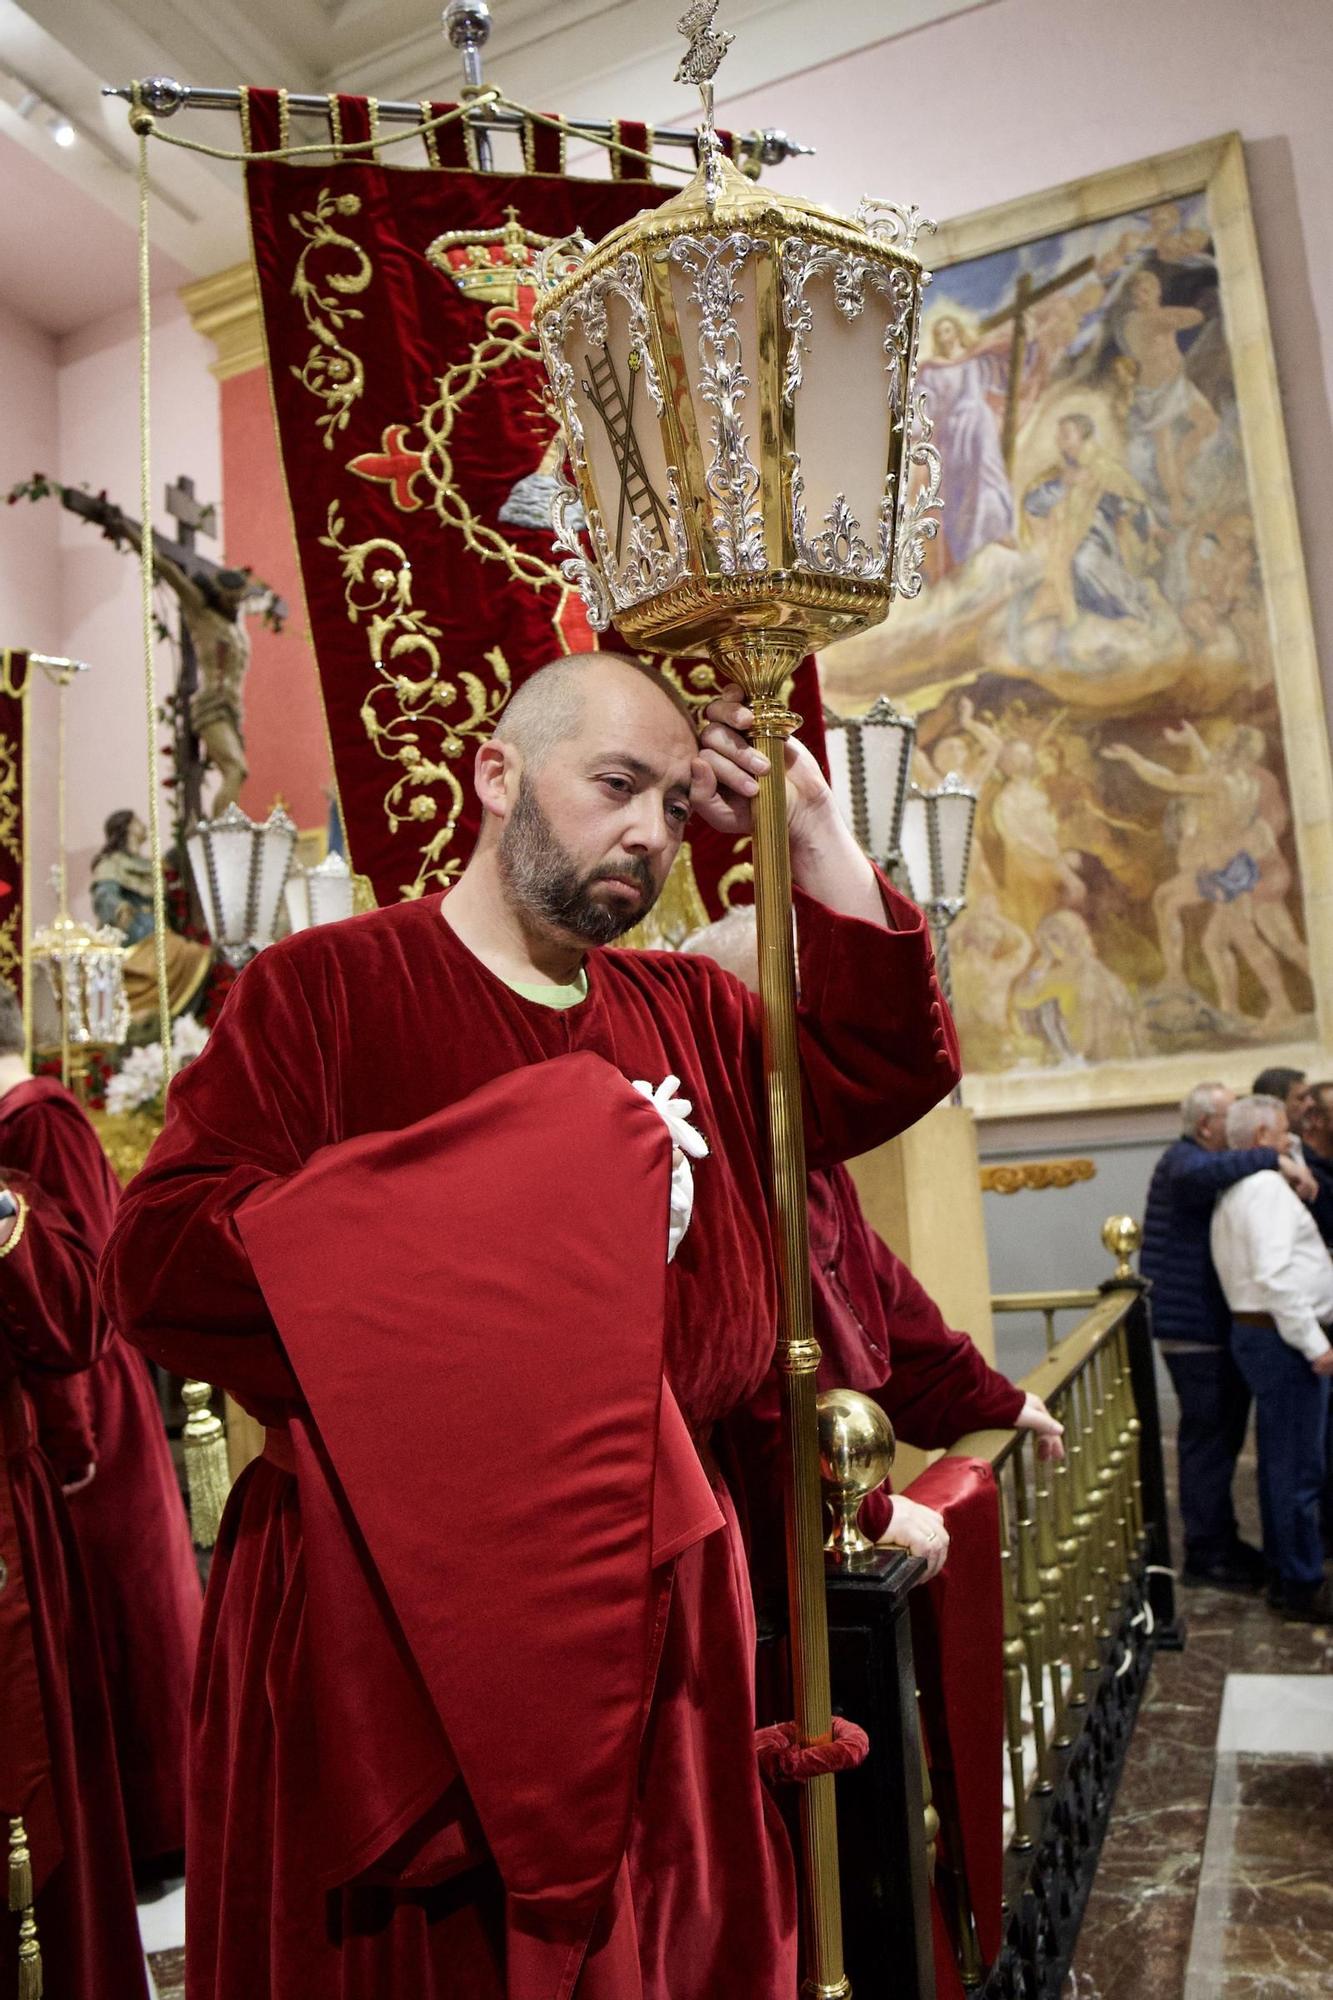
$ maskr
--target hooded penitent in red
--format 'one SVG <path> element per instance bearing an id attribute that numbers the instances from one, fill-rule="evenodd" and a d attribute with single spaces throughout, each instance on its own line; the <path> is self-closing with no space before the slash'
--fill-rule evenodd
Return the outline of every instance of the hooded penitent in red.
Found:
<path id="1" fill-rule="evenodd" d="M 55 1394 L 42 1394 L 39 1375 L 26 1379 L 37 1409 L 40 1442 L 65 1481 L 82 1471 L 79 1459 L 91 1456 L 97 1467 L 92 1482 L 67 1498 L 86 1571 L 106 1678 L 131 1854 L 139 1864 L 177 1851 L 184 1843 L 184 1792 L 190 1689 L 201 1619 L 201 1591 L 187 1522 L 153 1381 L 142 1357 L 108 1327 L 97 1329 L 98 1359 L 82 1374 L 58 1382 Z M 94 1269 L 111 1229 L 120 1189 L 92 1126 L 72 1094 L 51 1077 L 14 1085 L 0 1100 L 0 1169 L 19 1168 L 56 1201 Z M 81 1442 L 75 1419 L 81 1415 L 86 1428 Z M 88 1308 L 101 1317 L 95 1295 Z"/>
<path id="2" fill-rule="evenodd" d="M 557 1011 L 513 993 L 461 945 L 432 897 L 303 934 L 267 951 L 241 977 L 205 1052 L 173 1086 L 166 1130 L 122 1207 L 103 1268 L 108 1311 L 153 1356 L 225 1385 L 270 1426 L 269 1450 L 233 1493 L 209 1585 L 192 1761 L 188 1982 L 192 2000 L 660 2000 L 791 2000 L 796 1988 L 792 1863 L 753 1756 L 753 1618 L 732 1506 L 707 1446 L 712 1427 L 764 1379 L 774 1339 L 757 1009 L 741 985 L 706 960 L 611 950 L 589 956 L 587 998 Z M 951 1088 L 958 1060 L 919 911 L 884 889 L 897 932 L 842 918 L 799 896 L 807 1137 L 815 1160 L 838 1160 L 892 1136 Z M 656 1112 L 630 1086 L 676 1074 L 711 1153 L 695 1167 L 695 1215 L 674 1263 L 664 1267 L 670 1143 Z"/>
<path id="3" fill-rule="evenodd" d="M 37 1930 L 47 1994 L 62 2000 L 148 1999 L 102 1668 L 83 1569 L 56 1474 L 38 1447 L 31 1405 L 19 1375 L 70 1375 L 93 1362 L 105 1329 L 94 1294 L 95 1265 L 85 1242 L 44 1189 L 7 1169 L 2 1182 L 22 1198 L 20 1217 L 0 1259 L 0 1826 L 22 1818 L 31 1859 Z M 19 1981 L 19 1925 L 0 1902 L 0 2000 L 13 2000 Z"/>

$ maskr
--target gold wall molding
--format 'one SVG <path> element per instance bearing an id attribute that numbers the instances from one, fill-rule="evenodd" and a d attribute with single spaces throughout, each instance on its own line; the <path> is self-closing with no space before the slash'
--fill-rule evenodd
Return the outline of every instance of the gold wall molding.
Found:
<path id="1" fill-rule="evenodd" d="M 1064 1188 L 1096 1178 L 1096 1163 L 1085 1157 L 985 1164 L 980 1169 L 980 1181 L 983 1192 L 1008 1195 L 1023 1191 L 1038 1191 L 1054 1188 Z"/>
<path id="2" fill-rule="evenodd" d="M 221 381 L 265 365 L 265 352 L 257 280 L 252 262 L 247 260 L 183 287 L 180 294 L 195 330 L 213 343 L 216 355 L 209 369 Z"/>

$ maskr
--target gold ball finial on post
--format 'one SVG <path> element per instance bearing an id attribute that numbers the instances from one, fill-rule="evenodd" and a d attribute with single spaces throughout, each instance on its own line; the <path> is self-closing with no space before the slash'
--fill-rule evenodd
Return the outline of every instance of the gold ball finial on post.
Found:
<path id="1" fill-rule="evenodd" d="M 833 1514 L 833 1524 L 824 1546 L 826 1555 L 838 1567 L 853 1568 L 876 1548 L 859 1527 L 858 1516 L 863 1499 L 879 1488 L 890 1473 L 896 1454 L 896 1440 L 890 1419 L 871 1398 L 852 1389 L 836 1389 L 821 1394 L 817 1400 L 821 1487 Z"/>
<path id="2" fill-rule="evenodd" d="M 1108 1217 L 1102 1228 L 1101 1239 L 1108 1252 L 1118 1259 L 1112 1280 L 1118 1283 L 1136 1280 L 1136 1274 L 1130 1261 L 1141 1245 L 1142 1230 L 1138 1220 L 1128 1214 Z"/>

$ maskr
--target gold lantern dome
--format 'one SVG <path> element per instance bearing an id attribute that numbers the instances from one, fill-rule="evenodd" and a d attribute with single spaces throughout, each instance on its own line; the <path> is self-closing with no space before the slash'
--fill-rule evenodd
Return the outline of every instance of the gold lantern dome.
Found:
<path id="1" fill-rule="evenodd" d="M 727 659 L 747 637 L 760 637 L 788 657 L 883 620 L 893 597 L 918 594 L 925 542 L 935 533 L 940 468 L 914 375 L 922 293 L 928 278 L 913 252 L 922 223 L 917 211 L 867 199 L 851 220 L 751 183 L 721 154 L 706 128 L 703 165 L 680 193 L 610 233 L 594 250 L 577 240 L 547 252 L 535 317 L 576 481 L 557 504 L 556 524 L 596 630 L 614 622 L 629 642 L 669 652 L 708 651 Z M 576 499 L 582 501 L 592 546 L 590 562 L 570 522 Z"/>

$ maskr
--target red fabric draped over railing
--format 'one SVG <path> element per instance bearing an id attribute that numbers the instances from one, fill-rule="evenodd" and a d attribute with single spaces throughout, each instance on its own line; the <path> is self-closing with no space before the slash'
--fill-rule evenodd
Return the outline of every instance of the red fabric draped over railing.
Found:
<path id="1" fill-rule="evenodd" d="M 464 863 L 479 823 L 470 781 L 471 756 L 510 691 L 549 659 L 593 644 L 579 595 L 562 574 L 547 514 L 556 463 L 555 428 L 531 317 L 538 250 L 580 228 L 593 240 L 668 194 L 637 160 L 622 160 L 622 177 L 598 182 L 563 175 L 563 135 L 531 120 L 522 138 L 531 173 L 475 172 L 461 121 L 422 134 L 424 166 L 386 165 L 407 149 L 303 163 L 253 162 L 246 171 L 250 214 L 279 438 L 351 859 L 383 903 L 440 888 Z M 732 844 L 699 829 L 692 860 L 705 901 L 716 912 L 719 886 L 745 859 Z M 279 92 L 247 92 L 248 146 L 270 151 L 285 141 Z M 342 147 L 372 137 L 373 108 L 365 98 L 338 97 L 331 113 L 332 134 Z M 795 696 L 823 747 L 813 664 L 805 666 Z M 712 673 L 697 662 L 666 663 L 689 694 L 706 693 Z M 648 128 L 622 123 L 624 143 L 640 148 Z"/>

